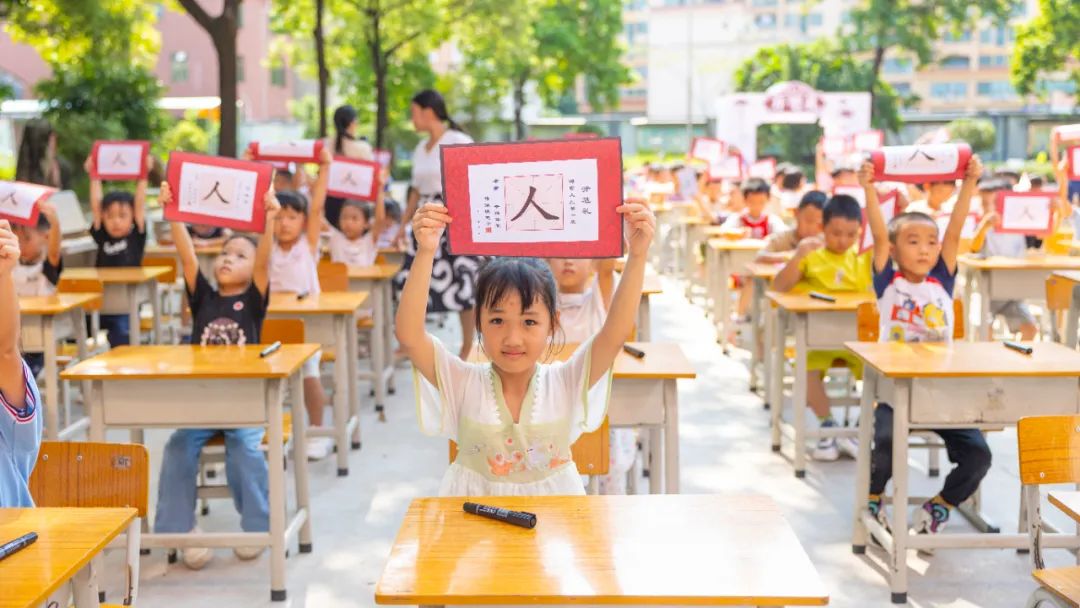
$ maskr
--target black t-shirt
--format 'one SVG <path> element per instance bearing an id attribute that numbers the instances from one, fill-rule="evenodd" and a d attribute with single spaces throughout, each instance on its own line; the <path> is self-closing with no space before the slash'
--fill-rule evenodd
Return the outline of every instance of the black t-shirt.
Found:
<path id="1" fill-rule="evenodd" d="M 232 345 L 259 344 L 261 328 L 269 303 L 269 294 L 261 294 L 253 282 L 244 293 L 233 296 L 222 296 L 199 271 L 194 288 L 188 286 L 188 297 L 193 319 L 192 344 L 207 345 Z"/>
<path id="2" fill-rule="evenodd" d="M 102 225 L 96 228 L 91 226 L 90 234 L 98 246 L 96 267 L 125 267 L 140 266 L 142 262 L 146 240 L 146 232 L 134 226 L 127 236 L 117 239 L 112 238 Z"/>
<path id="3" fill-rule="evenodd" d="M 58 264 L 53 266 L 46 255 L 42 265 L 42 273 L 47 280 L 54 286 L 58 285 L 63 268 L 63 262 L 62 257 L 58 260 Z"/>

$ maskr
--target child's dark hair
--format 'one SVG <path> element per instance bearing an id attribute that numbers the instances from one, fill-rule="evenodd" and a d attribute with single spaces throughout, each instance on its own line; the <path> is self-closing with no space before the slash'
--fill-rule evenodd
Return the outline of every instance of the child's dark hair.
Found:
<path id="1" fill-rule="evenodd" d="M 369 223 L 372 219 L 373 211 L 370 204 L 354 199 L 345 199 L 342 204 L 342 211 L 346 208 L 354 208 L 360 211 Z"/>
<path id="2" fill-rule="evenodd" d="M 828 199 L 827 195 L 823 192 L 818 190 L 810 190 L 803 195 L 796 209 L 801 210 L 807 207 L 814 207 L 820 210 L 823 210 Z"/>
<path id="3" fill-rule="evenodd" d="M 771 189 L 768 183 L 763 179 L 754 177 L 746 180 L 741 184 L 741 190 L 744 197 L 749 194 L 756 193 L 770 194 Z"/>
<path id="4" fill-rule="evenodd" d="M 798 190 L 802 185 L 804 175 L 801 170 L 793 166 L 782 174 L 781 188 L 785 190 Z"/>
<path id="5" fill-rule="evenodd" d="M 119 190 L 114 190 L 104 194 L 101 203 L 101 210 L 103 213 L 110 207 L 115 204 L 126 205 L 134 209 L 134 196 L 131 192 Z"/>
<path id="6" fill-rule="evenodd" d="M 296 191 L 288 190 L 284 191 L 277 191 L 276 196 L 282 209 L 290 209 L 306 216 L 308 215 L 308 201 L 304 195 Z"/>
<path id="7" fill-rule="evenodd" d="M 853 221 L 861 223 L 862 219 L 862 211 L 858 202 L 854 197 L 844 194 L 836 194 L 829 199 L 825 204 L 823 208 L 823 223 L 828 224 L 832 218 L 839 218 Z"/>
<path id="8" fill-rule="evenodd" d="M 251 235 L 243 233 L 235 233 L 226 238 L 222 245 L 223 247 L 232 241 L 237 239 L 245 241 L 251 244 L 254 248 L 258 249 L 258 243 L 256 239 Z"/>
<path id="9" fill-rule="evenodd" d="M 384 204 L 387 217 L 394 222 L 400 223 L 402 219 L 402 210 L 401 206 L 397 201 L 387 198 L 386 197 Z"/>
<path id="10" fill-rule="evenodd" d="M 517 292 L 521 298 L 523 311 L 530 306 L 538 299 L 547 307 L 552 328 L 556 328 L 557 300 L 557 289 L 555 280 L 548 264 L 538 258 L 520 258 L 492 257 L 480 267 L 476 284 L 476 301 L 475 316 L 477 327 L 482 330 L 481 319 L 481 309 L 493 307 L 511 291 Z"/>
<path id="11" fill-rule="evenodd" d="M 1003 178 L 992 178 L 981 180 L 978 185 L 978 190 L 982 192 L 991 192 L 1005 190 L 1012 190 L 1012 185 L 1008 180 Z"/>

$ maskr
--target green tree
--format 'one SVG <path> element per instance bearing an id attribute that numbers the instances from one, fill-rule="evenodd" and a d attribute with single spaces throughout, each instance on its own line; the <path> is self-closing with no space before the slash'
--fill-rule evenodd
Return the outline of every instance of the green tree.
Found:
<path id="1" fill-rule="evenodd" d="M 986 119 L 970 118 L 962 118 L 950 122 L 946 127 L 952 140 L 968 143 L 975 153 L 983 153 L 992 149 L 996 140 L 996 130 L 992 122 Z"/>
<path id="2" fill-rule="evenodd" d="M 237 49 L 238 13 L 241 0 L 224 0 L 220 13 L 212 17 L 202 6 L 198 0 L 177 0 L 183 8 L 210 37 L 215 48 L 218 62 L 218 83 L 220 103 L 220 130 L 218 155 L 233 157 L 237 156 Z"/>
<path id="3" fill-rule="evenodd" d="M 1080 4 L 1075 0 L 1039 0 L 1039 14 L 1027 23 L 1018 27 L 1012 63 L 1012 78 L 1017 90 L 1023 94 L 1038 92 L 1041 75 L 1069 68 L 1071 79 L 1080 91 Z"/>
<path id="4" fill-rule="evenodd" d="M 842 29 L 841 39 L 846 41 L 850 50 L 872 53 L 871 66 L 873 75 L 879 75 L 886 54 L 891 48 L 913 56 L 921 67 L 934 61 L 934 44 L 941 39 L 945 31 L 959 32 L 966 25 L 977 23 L 980 18 L 987 17 L 1003 23 L 1022 0 L 862 0 L 851 11 L 851 25 Z M 880 91 L 877 79 L 868 82 L 867 90 L 874 96 Z"/>
<path id="5" fill-rule="evenodd" d="M 124 62 L 152 68 L 160 46 L 160 36 L 155 27 L 156 18 L 153 5 L 139 0 L 98 0 L 91 2 L 83 0 L 18 0 L 0 8 L 0 12 L 6 9 L 6 29 L 15 41 L 32 46 L 50 67 L 92 63 Z"/>
<path id="6" fill-rule="evenodd" d="M 877 77 L 871 66 L 842 51 L 835 43 L 825 39 L 806 45 L 782 45 L 762 48 L 735 71 L 735 87 L 737 91 L 762 92 L 774 84 L 790 80 L 802 81 L 823 92 L 867 91 L 872 86 L 879 92 L 873 99 L 871 124 L 877 128 L 896 132 L 902 123 L 898 111 L 904 101 L 889 84 Z M 784 158 L 811 164 L 821 129 L 816 125 L 769 125 L 759 139 L 759 148 L 778 148 Z"/>

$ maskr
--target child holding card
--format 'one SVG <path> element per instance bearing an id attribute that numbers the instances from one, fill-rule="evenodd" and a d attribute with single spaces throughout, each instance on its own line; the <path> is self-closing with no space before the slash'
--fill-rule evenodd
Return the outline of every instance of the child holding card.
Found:
<path id="1" fill-rule="evenodd" d="M 528 495 L 580 495 L 585 492 L 571 457 L 570 447 L 582 433 L 598 429 L 606 414 L 611 366 L 633 328 L 642 290 L 647 254 L 655 229 L 655 218 L 645 205 L 634 203 L 617 207 L 627 223 L 629 257 L 600 331 L 586 340 L 566 363 L 544 363 L 544 356 L 559 327 L 556 283 L 548 265 L 534 258 L 494 258 L 481 269 L 477 285 L 477 316 L 482 351 L 492 362 L 471 364 L 454 355 L 425 330 L 425 322 L 433 264 L 447 225 L 454 220 L 443 205 L 427 204 L 415 215 L 412 225 L 418 251 L 403 292 L 395 323 L 396 336 L 415 367 L 419 421 L 422 432 L 454 440 L 461 446 L 456 459 L 442 480 L 440 496 Z"/>
<path id="2" fill-rule="evenodd" d="M 102 179 L 90 178 L 90 202 L 93 222 L 90 233 L 98 247 L 96 261 L 96 267 L 136 267 L 141 265 L 146 241 L 145 218 L 145 203 L 148 180 L 145 176 L 137 181 L 135 194 L 125 191 L 113 190 L 103 194 Z M 125 315 L 100 315 L 100 327 L 107 331 L 110 346 L 129 345 L 129 316 Z M 94 155 L 90 155 L 84 164 L 88 175 L 96 175 Z"/>
<path id="3" fill-rule="evenodd" d="M 19 355 L 20 313 L 14 277 L 15 268 L 19 265 L 20 253 L 18 241 L 7 220 L 0 220 L 0 508 L 33 507 L 33 501 L 28 488 L 28 481 L 37 458 L 42 434 L 42 420 L 38 412 L 41 401 L 37 386 L 29 367 Z"/>
<path id="4" fill-rule="evenodd" d="M 961 233 L 982 167 L 978 156 L 972 156 L 967 165 L 965 177 L 943 237 L 939 239 L 939 228 L 930 216 L 920 212 L 903 212 L 885 225 L 873 181 L 874 171 L 872 163 L 865 163 L 859 177 L 866 191 L 868 222 L 875 238 L 872 259 L 873 281 L 878 304 L 881 341 L 924 342 L 950 342 L 953 334 L 953 292 Z M 942 491 L 918 510 L 913 520 L 913 533 L 936 534 L 943 530 L 953 507 L 962 503 L 974 493 L 991 465 L 991 452 L 981 432 L 974 429 L 944 429 L 935 431 L 944 440 L 950 460 L 957 465 L 947 476 Z M 888 531 L 889 525 L 881 497 L 892 472 L 892 407 L 880 402 L 876 407 L 868 510 Z"/>
<path id="5" fill-rule="evenodd" d="M 55 206 L 48 202 L 40 202 L 37 226 L 16 225 L 12 228 L 18 239 L 20 250 L 19 264 L 14 268 L 13 273 L 18 296 L 46 296 L 54 294 L 62 271 L 61 245 L 62 237 Z M 42 369 L 44 365 L 43 352 L 26 352 L 24 357 L 35 377 Z"/>
<path id="6" fill-rule="evenodd" d="M 351 266 L 370 266 L 374 264 L 378 251 L 377 238 L 390 223 L 387 219 L 384 201 L 384 194 L 381 190 L 376 199 L 373 221 L 370 204 L 348 198 L 343 201 L 339 216 L 339 227 L 330 226 L 329 252 L 331 261 L 344 263 Z"/>
<path id="7" fill-rule="evenodd" d="M 281 208 L 272 189 L 265 195 L 266 227 L 258 243 L 246 235 L 234 235 L 224 243 L 222 252 L 214 261 L 215 288 L 200 269 L 193 242 L 184 224 L 172 221 L 171 230 L 181 264 L 193 320 L 192 342 L 201 346 L 258 344 L 269 301 L 269 258 L 273 239 L 274 219 Z M 173 433 L 164 450 L 156 515 L 154 521 L 156 533 L 187 533 L 195 528 L 196 487 L 200 452 L 208 441 L 220 433 L 225 437 L 227 481 L 241 514 L 241 528 L 247 532 L 266 532 L 269 528 L 268 493 L 268 470 L 266 460 L 260 448 L 264 431 L 260 428 L 233 429 L 181 429 Z M 189 547 L 182 550 L 182 561 L 190 569 L 201 569 L 212 559 L 212 550 L 204 547 Z M 234 550 L 240 559 L 249 560 L 260 555 L 264 548 L 239 548 Z M 168 183 L 162 183 L 159 201 L 164 208 L 174 203 Z"/>

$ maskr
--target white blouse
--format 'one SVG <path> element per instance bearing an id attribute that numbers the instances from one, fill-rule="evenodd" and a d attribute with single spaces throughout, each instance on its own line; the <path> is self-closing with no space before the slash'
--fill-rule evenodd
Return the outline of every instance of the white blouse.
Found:
<path id="1" fill-rule="evenodd" d="M 414 150 L 413 157 L 412 176 L 410 185 L 416 189 L 421 196 L 431 196 L 443 192 L 440 147 L 446 145 L 474 143 L 471 137 L 459 131 L 447 129 L 433 147 L 429 151 L 427 147 L 429 140 L 421 141 Z"/>

